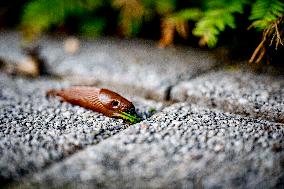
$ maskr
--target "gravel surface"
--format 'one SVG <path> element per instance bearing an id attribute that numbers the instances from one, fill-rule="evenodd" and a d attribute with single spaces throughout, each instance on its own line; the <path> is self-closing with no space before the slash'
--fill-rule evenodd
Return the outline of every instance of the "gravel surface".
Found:
<path id="1" fill-rule="evenodd" d="M 174 104 L 143 122 L 125 130 L 95 146 L 89 147 L 67 159 L 52 166 L 43 172 L 35 175 L 32 179 L 28 178 L 29 184 L 25 182 L 27 187 L 35 186 L 35 188 L 48 188 L 52 186 L 60 188 L 64 186 L 70 188 L 92 188 L 96 187 L 103 188 L 279 188 L 284 187 L 283 179 L 284 175 L 284 125 L 257 119 L 248 118 L 200 108 L 187 104 Z"/>
<path id="2" fill-rule="evenodd" d="M 47 61 L 55 73 L 66 76 L 72 76 L 72 78 L 76 75 L 87 80 L 94 82 L 112 83 L 116 86 L 129 87 L 131 92 L 137 95 L 154 99 L 162 100 L 167 98 L 168 89 L 180 79 L 189 79 L 201 73 L 209 70 L 216 65 L 215 57 L 208 52 L 204 52 L 189 48 L 178 47 L 174 48 L 159 49 L 154 41 L 136 40 L 123 40 L 114 38 L 110 38 L 93 40 L 81 40 L 78 52 L 72 55 L 65 52 L 63 46 L 64 42 L 67 38 L 54 38 L 44 37 L 38 42 L 42 49 L 42 55 Z M 19 36 L 15 33 L 7 32 L 9 33 L 2 32 L 0 35 L 0 57 L 10 59 L 14 59 L 20 62 L 23 57 L 19 47 L 20 43 Z"/>
<path id="3" fill-rule="evenodd" d="M 95 40 L 79 40 L 78 44 L 66 37 L 43 37 L 38 42 L 42 48 L 41 54 L 55 73 L 62 75 L 61 79 L 41 78 L 34 80 L 8 76 L 0 72 L 0 189 L 4 182 L 14 188 L 149 188 L 284 188 L 284 78 L 265 75 L 259 75 L 242 71 L 213 71 L 217 60 L 211 53 L 190 48 L 178 47 L 174 48 L 158 49 L 153 41 L 135 40 L 124 40 L 113 38 L 103 38 Z M 133 102 L 139 114 L 145 121 L 131 126 L 118 119 L 109 118 L 98 113 L 45 96 L 47 89 L 84 84 L 105 87 L 118 92 Z M 22 63 L 28 58 L 20 50 L 21 39 L 18 32 L 0 32 L 0 61 Z M 187 101 L 187 103 L 177 103 L 167 107 L 168 103 L 145 99 Z M 67 38 L 74 46 L 64 50 L 64 43 Z M 76 52 L 76 45 L 80 46 Z"/>
<path id="4" fill-rule="evenodd" d="M 171 92 L 171 98 L 180 101 L 187 101 L 212 108 L 218 108 L 230 112 L 256 118 L 261 118 L 277 122 L 284 123 L 284 77 L 275 77 L 267 75 L 258 75 L 251 73 L 242 71 L 238 71 L 222 71 L 206 74 L 195 79 L 182 82 L 175 86 L 173 88 Z"/>
<path id="5" fill-rule="evenodd" d="M 7 60 L 16 61 L 14 62 L 19 62 L 27 57 L 23 54 L 20 47 L 21 43 L 20 44 L 21 38 L 20 34 L 13 32 L 5 32 L 1 31 L 0 34 L 0 57 L 4 58 Z"/>
<path id="6" fill-rule="evenodd" d="M 76 106 L 66 103 L 61 103 L 58 99 L 52 98 L 46 98 L 45 94 L 48 89 L 65 87 L 71 85 L 67 82 L 64 82 L 46 79 L 31 80 L 9 77 L 0 73 L 0 180 L 18 179 L 26 173 L 33 172 L 65 157 L 88 145 L 95 144 L 115 134 L 124 129 L 129 127 L 129 125 L 118 119 L 109 118 L 98 113 Z M 134 104 L 137 108 L 138 112 L 142 117 L 147 118 L 162 108 L 164 104 L 151 101 L 144 100 L 132 97 Z"/>

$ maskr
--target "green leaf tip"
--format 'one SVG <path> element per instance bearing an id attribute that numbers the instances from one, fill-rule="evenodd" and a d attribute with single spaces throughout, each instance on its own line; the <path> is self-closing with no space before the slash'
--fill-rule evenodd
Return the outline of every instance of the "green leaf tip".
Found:
<path id="1" fill-rule="evenodd" d="M 141 121 L 141 119 L 135 115 L 132 115 L 125 112 L 121 112 L 120 116 L 122 117 L 120 118 L 124 118 L 123 119 L 128 121 L 133 124 L 137 123 Z"/>

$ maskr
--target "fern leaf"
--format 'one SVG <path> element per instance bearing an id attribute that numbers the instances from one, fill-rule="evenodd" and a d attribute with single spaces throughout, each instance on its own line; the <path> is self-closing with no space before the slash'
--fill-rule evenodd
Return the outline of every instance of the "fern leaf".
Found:
<path id="1" fill-rule="evenodd" d="M 186 9 L 180 10 L 180 11 L 176 13 L 171 16 L 172 19 L 187 21 L 189 20 L 196 21 L 200 19 L 203 14 L 201 10 L 198 8 L 188 8 Z"/>
<path id="2" fill-rule="evenodd" d="M 25 34 L 29 38 L 33 38 L 39 34 L 47 30 L 54 25 L 59 25 L 64 22 L 67 16 L 79 14 L 86 13 L 87 10 L 94 9 L 94 7 L 102 5 L 95 0 L 88 0 L 84 1 L 76 0 L 35 0 L 30 2 L 25 6 L 24 11 L 22 16 L 22 20 L 21 24 Z"/>
<path id="3" fill-rule="evenodd" d="M 219 1 L 207 0 L 205 5 L 206 9 L 202 18 L 197 21 L 196 26 L 193 30 L 193 34 L 196 36 L 200 37 L 200 41 L 199 44 L 203 46 L 207 44 L 209 48 L 213 47 L 217 44 L 218 40 L 218 35 L 228 27 L 232 28 L 236 28 L 234 13 L 241 13 L 243 12 L 243 8 L 246 3 L 248 3 L 243 0 L 240 1 L 236 0 L 221 0 Z"/>
<path id="4" fill-rule="evenodd" d="M 284 3 L 278 0 L 257 0 L 252 6 L 251 14 L 249 18 L 251 20 L 253 20 L 252 26 L 259 30 L 262 30 L 267 27 L 270 23 L 274 21 L 278 18 L 284 15 Z"/>
<path id="5" fill-rule="evenodd" d="M 203 18 L 198 21 L 195 28 L 194 27 L 193 34 L 196 36 L 201 37 L 201 41 L 200 43 L 201 45 L 205 45 L 207 44 L 211 48 L 215 46 L 218 40 L 217 41 L 217 36 L 218 36 L 220 32 L 225 30 L 226 26 L 228 26 L 232 28 L 235 28 L 235 22 L 233 14 L 223 9 L 219 9 L 221 10 L 211 10 L 206 12 Z"/>

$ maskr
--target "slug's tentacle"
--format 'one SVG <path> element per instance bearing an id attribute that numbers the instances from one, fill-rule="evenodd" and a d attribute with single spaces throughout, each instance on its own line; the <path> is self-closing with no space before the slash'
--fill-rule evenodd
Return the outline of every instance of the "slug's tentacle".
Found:
<path id="1" fill-rule="evenodd" d="M 94 87 L 73 87 L 60 90 L 51 90 L 47 92 L 47 96 L 58 96 L 64 101 L 68 102 L 72 104 L 81 106 L 103 114 L 110 117 L 115 117 L 122 118 L 134 123 L 140 120 L 137 116 L 134 105 L 129 101 L 118 94 L 114 92 L 107 89 L 101 89 Z"/>

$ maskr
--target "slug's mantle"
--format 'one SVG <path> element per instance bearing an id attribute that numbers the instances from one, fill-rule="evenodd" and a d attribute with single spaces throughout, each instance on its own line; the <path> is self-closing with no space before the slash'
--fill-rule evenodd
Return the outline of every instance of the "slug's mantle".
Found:
<path id="1" fill-rule="evenodd" d="M 90 87 L 81 86 L 79 87 L 72 87 L 64 89 L 58 90 L 50 90 L 47 92 L 47 96 L 58 96 L 62 100 L 70 103 L 76 105 L 101 113 L 109 117 L 120 118 L 128 121 L 132 123 L 136 123 L 140 121 L 140 118 L 138 118 L 134 105 L 129 101 L 123 97 L 116 93 L 110 90 L 102 88 Z"/>

